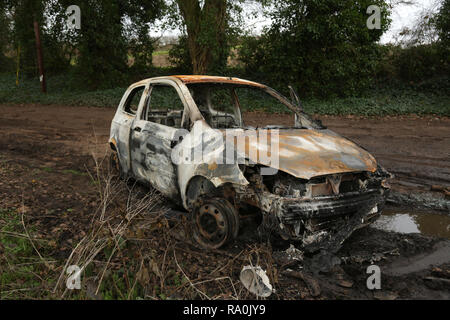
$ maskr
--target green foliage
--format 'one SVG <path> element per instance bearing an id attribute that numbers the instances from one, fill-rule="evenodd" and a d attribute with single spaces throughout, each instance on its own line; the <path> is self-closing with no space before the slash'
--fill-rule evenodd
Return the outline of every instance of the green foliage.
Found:
<path id="1" fill-rule="evenodd" d="M 81 29 L 76 47 L 79 49 L 79 57 L 77 63 L 77 70 L 80 76 L 86 83 L 89 88 L 107 88 L 115 85 L 125 72 L 126 68 L 127 54 L 125 39 L 122 31 L 121 16 L 118 4 L 113 1 L 103 1 L 98 1 L 97 6 L 92 7 L 88 0 L 79 3 L 83 17 Z"/>
<path id="2" fill-rule="evenodd" d="M 10 34 L 4 37 L 3 41 L 8 41 L 8 43 L 2 45 L 6 47 L 9 43 L 9 49 L 16 51 L 20 48 L 20 68 L 24 75 L 29 77 L 37 75 L 37 70 L 36 47 L 33 21 L 37 21 L 40 27 L 43 25 L 44 19 L 43 13 L 44 11 L 45 1 L 25 0 L 6 0 L 3 5 L 7 18 L 8 29 L 10 29 Z"/>
<path id="3" fill-rule="evenodd" d="M 436 28 L 438 31 L 439 38 L 442 43 L 447 46 L 449 46 L 450 44 L 450 0 L 443 0 L 442 6 L 441 7 L 436 17 L 435 18 L 435 22 Z"/>
<path id="4" fill-rule="evenodd" d="M 448 75 L 449 67 L 449 63 L 448 58 L 443 57 L 441 52 L 439 43 L 432 43 L 434 44 L 420 45 L 404 48 L 397 46 L 390 45 L 380 46 L 383 55 L 377 67 L 377 77 L 382 80 L 390 80 L 397 79 L 402 80 L 411 84 L 415 82 L 422 82 L 427 79 Z"/>
<path id="5" fill-rule="evenodd" d="M 55 3 L 56 8 L 53 8 L 56 15 L 57 24 L 62 27 L 66 22 L 65 8 L 72 4 L 79 5 L 81 12 L 81 29 L 68 32 L 66 45 L 76 47 L 77 54 L 75 57 L 76 73 L 80 80 L 89 88 L 93 89 L 109 87 L 115 85 L 125 72 L 127 59 L 127 49 L 121 20 L 124 14 L 121 10 L 121 7 L 117 1 L 110 1 L 102 0 L 94 3 L 88 0 L 70 1 L 62 0 Z"/>
<path id="6" fill-rule="evenodd" d="M 6 56 L 6 55 L 10 49 L 8 45 L 10 42 L 10 19 L 7 15 L 6 6 L 6 1 L 0 1 L 0 30 L 3 30 L 0 33 L 0 72 L 9 72 L 13 71 L 13 63 L 12 59 Z"/>
<path id="7" fill-rule="evenodd" d="M 242 10 L 240 4 L 244 1 L 240 0 L 207 0 L 203 2 L 196 0 L 177 0 L 172 3 L 169 12 L 169 19 L 172 26 L 181 30 L 183 33 L 178 44 L 173 47 L 169 54 L 171 62 L 175 63 L 176 67 L 182 70 L 186 70 L 190 73 L 203 74 L 221 74 L 226 70 L 227 60 L 230 52 L 230 48 L 236 43 L 237 37 L 241 32 L 242 22 Z"/>
<path id="8" fill-rule="evenodd" d="M 154 49 L 154 41 L 150 38 L 149 33 L 152 27 L 150 23 L 161 17 L 165 12 L 166 6 L 163 0 L 146 0 L 144 1 L 126 1 L 121 3 L 126 16 L 129 21 L 125 26 L 125 35 L 128 42 L 127 46 L 129 52 L 134 58 L 133 67 L 137 69 L 150 67 L 152 64 L 152 53 Z"/>
<path id="9" fill-rule="evenodd" d="M 72 87 L 67 84 L 74 80 L 68 75 L 62 75 L 49 77 L 47 82 L 48 94 L 40 93 L 40 84 L 38 78 L 29 79 L 21 78 L 17 88 L 15 84 L 15 76 L 12 74 L 2 74 L 0 77 L 0 103 L 31 103 L 54 104 L 60 104 L 78 106 L 116 107 L 127 87 L 116 87 L 112 89 L 104 89 L 93 91 L 88 91 L 85 89 Z"/>
<path id="10" fill-rule="evenodd" d="M 384 0 L 355 2 L 334 0 L 330 1 L 304 0 L 260 1 L 271 4 L 268 14 L 273 23 L 260 37 L 238 37 L 243 31 L 241 5 L 244 0 L 200 1 L 195 0 L 151 1 L 129 0 L 125 1 L 59 0 L 2 0 L 0 4 L 0 27 L 8 32 L 0 33 L 0 71 L 8 71 L 8 75 L 0 75 L 0 102 L 105 106 L 116 107 L 126 87 L 131 83 L 144 78 L 166 75 L 193 73 L 193 51 L 208 57 L 202 63 L 207 73 L 241 77 L 265 83 L 288 95 L 287 85 L 291 83 L 314 112 L 338 114 L 356 113 L 367 114 L 389 114 L 396 111 L 403 113 L 414 112 L 448 114 L 440 100 L 447 102 L 449 64 L 449 0 L 444 0 L 440 11 L 432 20 L 439 35 L 439 41 L 435 43 L 405 48 L 399 46 L 375 44 L 389 24 L 388 7 Z M 178 44 L 168 52 L 175 68 L 155 68 L 150 65 L 155 44 L 148 34 L 153 21 L 166 15 L 170 25 L 184 32 Z M 41 26 L 45 67 L 47 71 L 48 94 L 41 94 L 36 76 L 36 51 L 32 22 L 35 17 Z M 374 3 L 382 8 L 382 30 L 370 30 L 366 27 L 367 7 Z M 79 5 L 82 13 L 81 30 L 67 30 L 65 9 L 72 4 Z M 225 65 L 231 48 L 235 48 L 244 67 L 231 69 Z M 20 44 L 20 86 L 15 86 L 16 54 Z M 249 109 L 264 110 L 268 107 L 254 101 L 249 103 Z M 393 84 L 391 90 L 366 91 L 370 88 L 384 88 L 386 83 Z M 413 105 L 418 94 L 423 106 Z M 181 7 L 191 12 L 182 14 Z"/>
<path id="11" fill-rule="evenodd" d="M 368 90 L 358 96 L 338 97 L 316 98 L 310 98 L 302 99 L 302 105 L 305 111 L 310 114 L 329 115 L 351 115 L 374 116 L 413 114 L 421 115 L 432 114 L 443 116 L 450 116 L 450 83 L 448 78 L 438 78 L 412 86 L 407 86 L 398 82 L 390 82 Z M 262 111 L 272 113 L 291 113 L 286 107 L 281 105 L 268 105 L 261 100 L 247 97 L 240 97 L 244 111 Z"/>
<path id="12" fill-rule="evenodd" d="M 450 116 L 450 81 L 448 77 L 440 77 L 406 85 L 401 82 L 393 80 L 381 82 L 378 86 L 366 91 L 362 94 L 356 96 L 342 97 L 312 98 L 302 99 L 303 106 L 308 113 L 343 115 L 351 114 L 372 116 L 370 115 L 419 114 L 432 114 Z M 27 103 L 60 104 L 78 106 L 91 106 L 116 108 L 126 88 L 119 88 L 93 91 L 77 90 L 71 90 L 65 87 L 66 78 L 63 76 L 48 78 L 49 93 L 45 94 L 39 93 L 39 83 L 37 79 L 21 81 L 21 85 L 16 88 L 14 75 L 0 75 L 0 103 Z M 269 109 L 262 99 L 253 99 L 244 95 L 242 97 L 244 111 L 288 112 L 287 108 L 272 105 Z M 166 69 L 159 72 L 163 74 L 177 73 L 177 70 Z M 287 85 L 274 88 L 281 91 Z M 234 70 L 227 73 L 235 75 Z"/>
<path id="13" fill-rule="evenodd" d="M 181 35 L 178 40 L 178 43 L 172 47 L 169 51 L 169 61 L 179 69 L 181 70 L 181 74 L 188 74 L 192 73 L 192 63 L 189 51 L 187 44 L 187 39 L 186 35 Z"/>
<path id="14" fill-rule="evenodd" d="M 435 18 L 435 23 L 439 38 L 439 50 L 441 57 L 444 62 L 446 66 L 446 72 L 449 73 L 450 63 L 449 58 L 450 60 L 450 0 L 444 0 L 440 9 L 438 13 Z"/>
<path id="15" fill-rule="evenodd" d="M 128 58 L 131 54 L 133 67 L 130 73 L 136 73 L 137 70 L 151 66 L 153 46 L 153 41 L 149 36 L 150 24 L 163 15 L 165 5 L 163 0 L 147 0 L 143 1 L 133 0 L 119 1 L 101 0 L 97 1 L 89 0 L 1 0 L 0 5 L 0 26 L 2 30 L 0 37 L 0 53 L 1 71 L 11 71 L 16 69 L 14 63 L 18 58 L 8 59 L 4 57 L 5 53 L 16 55 L 20 47 L 20 73 L 29 77 L 37 75 L 36 48 L 33 20 L 39 21 L 45 69 L 49 75 L 58 74 L 72 70 L 72 77 L 85 88 L 96 89 L 110 88 L 128 84 L 131 79 L 127 76 L 131 64 Z M 66 10 L 70 5 L 79 5 L 81 12 L 81 29 L 68 29 Z M 10 28 L 10 33 L 2 31 Z"/>
<path id="16" fill-rule="evenodd" d="M 370 91 L 361 96 L 355 97 L 348 97 L 328 99 L 309 99 L 303 102 L 305 111 L 312 114 L 346 115 L 381 116 L 392 115 L 415 114 L 419 115 L 430 114 L 445 116 L 450 116 L 450 95 L 444 92 L 420 91 L 412 89 L 388 88 Z"/>
<path id="17" fill-rule="evenodd" d="M 288 83 L 295 85 L 301 96 L 325 96 L 332 95 L 343 96 L 356 94 L 363 88 L 367 87 L 376 65 L 379 55 L 376 42 L 389 25 L 388 12 L 388 6 L 384 0 L 372 1 L 352 1 L 284 0 L 273 3 L 274 8 L 269 14 L 273 22 L 270 28 L 266 29 L 259 39 L 245 38 L 240 49 L 239 56 L 247 67 L 248 72 L 253 72 L 257 78 L 270 79 L 270 85 L 279 86 Z M 369 16 L 366 12 L 367 6 L 377 4 L 381 9 L 381 29 L 369 30 L 366 25 L 366 21 Z"/>

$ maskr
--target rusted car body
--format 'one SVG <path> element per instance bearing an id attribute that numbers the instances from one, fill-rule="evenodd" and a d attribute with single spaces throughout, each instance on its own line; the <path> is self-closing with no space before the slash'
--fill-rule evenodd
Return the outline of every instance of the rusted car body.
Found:
<path id="1" fill-rule="evenodd" d="M 265 85 L 236 78 L 204 76 L 168 76 L 148 79 L 131 85 L 124 94 L 112 122 L 109 142 L 112 149 L 112 161 L 122 175 L 150 184 L 164 195 L 183 206 L 189 214 L 195 240 L 205 247 L 218 248 L 236 237 L 243 220 L 256 215 L 261 217 L 261 224 L 267 232 L 274 230 L 285 239 L 299 241 L 305 249 L 312 251 L 327 248 L 331 250 L 338 247 L 353 231 L 374 221 L 380 214 L 389 190 L 388 181 L 390 176 L 365 149 L 331 131 L 305 114 L 296 102 L 292 102 Z M 292 126 L 270 126 L 259 128 L 246 127 L 243 122 L 240 109 L 253 102 L 261 93 L 258 103 L 270 103 L 282 105 L 294 114 Z M 204 147 L 200 161 L 186 161 L 200 145 Z M 260 155 L 265 152 L 270 156 L 276 155 L 276 161 Z M 233 156 L 236 161 L 228 161 L 229 154 Z M 261 135 L 267 138 L 258 140 Z"/>

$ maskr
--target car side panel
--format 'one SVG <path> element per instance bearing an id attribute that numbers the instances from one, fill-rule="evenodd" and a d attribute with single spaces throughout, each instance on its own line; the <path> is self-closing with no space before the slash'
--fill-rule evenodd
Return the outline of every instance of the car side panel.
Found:
<path id="1" fill-rule="evenodd" d="M 175 133 L 178 129 L 155 123 L 143 120 L 137 120 L 132 126 L 141 128 L 141 132 L 132 131 L 132 135 L 130 149 L 132 162 L 131 163 L 134 175 L 140 180 L 151 183 L 155 188 L 165 195 L 175 200 L 179 198 L 177 178 L 177 173 L 171 159 L 172 150 L 171 145 Z"/>
<path id="2" fill-rule="evenodd" d="M 110 137 L 109 142 L 114 144 L 117 151 L 120 163 L 124 174 L 130 174 L 131 166 L 130 154 L 129 150 L 130 134 L 131 127 L 135 118 L 135 116 L 125 112 L 124 110 L 124 105 L 130 93 L 137 87 L 145 85 L 144 83 L 138 83 L 129 87 L 124 94 L 120 102 L 114 117 L 111 124 Z M 141 97 L 140 104 L 138 113 L 142 107 L 143 102 L 143 98 L 147 91 L 147 87 Z"/>

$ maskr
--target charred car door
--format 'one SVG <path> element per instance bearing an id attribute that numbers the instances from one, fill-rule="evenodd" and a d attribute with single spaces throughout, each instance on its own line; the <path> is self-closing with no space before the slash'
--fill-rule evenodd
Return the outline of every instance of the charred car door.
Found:
<path id="1" fill-rule="evenodd" d="M 131 146 L 132 170 L 137 179 L 150 183 L 158 190 L 165 195 L 174 199 L 179 199 L 179 192 L 176 167 L 172 161 L 172 149 L 176 143 L 175 138 L 179 136 L 179 131 L 182 127 L 185 106 L 181 94 L 176 85 L 170 81 L 161 81 L 154 83 L 150 83 L 149 91 L 139 117 L 133 122 L 131 130 Z"/>
<path id="2" fill-rule="evenodd" d="M 129 172 L 131 160 L 129 150 L 129 146 L 130 130 L 135 119 L 140 105 L 144 96 L 145 85 L 138 85 L 128 88 L 123 97 L 112 123 L 111 130 L 111 137 L 116 143 L 117 152 L 122 168 L 124 175 Z"/>

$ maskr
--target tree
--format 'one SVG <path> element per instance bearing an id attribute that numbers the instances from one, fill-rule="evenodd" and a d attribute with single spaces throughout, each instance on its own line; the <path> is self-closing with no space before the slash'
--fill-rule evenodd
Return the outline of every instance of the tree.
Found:
<path id="1" fill-rule="evenodd" d="M 180 21 L 175 17 L 179 14 L 182 18 L 183 31 L 187 34 L 182 37 L 181 45 L 186 44 L 193 74 L 203 74 L 223 72 L 226 65 L 231 45 L 236 36 L 239 31 L 240 13 L 239 1 L 223 0 L 175 0 L 176 6 L 172 6 L 175 25 Z M 179 48 L 175 48 L 172 52 L 172 57 L 174 52 L 181 53 L 185 52 Z"/>
<path id="2" fill-rule="evenodd" d="M 426 79 L 430 79 L 434 77 L 447 77 L 450 64 L 449 58 L 450 54 L 450 0 L 445 0 L 437 1 L 435 0 L 426 7 L 421 9 L 411 28 L 404 28 L 400 33 L 401 38 L 399 42 L 400 47 L 393 51 L 390 60 L 390 64 L 395 66 L 397 77 L 408 82 L 422 82 Z M 447 83 L 445 81 L 439 80 L 439 85 Z M 419 5 L 415 1 L 410 5 Z"/>
<path id="3" fill-rule="evenodd" d="M 129 55 L 134 56 L 134 65 L 142 68 L 151 65 L 153 47 L 149 32 L 150 24 L 163 14 L 165 6 L 163 0 L 76 0 L 53 0 L 51 6 L 51 10 L 54 20 L 51 29 L 57 32 L 55 37 L 60 40 L 75 66 L 75 70 L 78 75 L 78 82 L 83 86 L 91 89 L 104 88 L 109 88 L 119 85 L 125 85 L 129 80 Z M 67 7 L 72 4 L 79 5 L 81 13 L 81 29 L 67 30 L 66 26 L 67 16 L 65 12 Z"/>
<path id="4" fill-rule="evenodd" d="M 0 1 L 0 30 L 3 30 L 0 33 L 0 72 L 10 71 L 10 62 L 6 55 L 7 51 L 12 49 L 10 45 L 11 41 L 10 40 L 10 22 L 11 24 L 10 18 L 8 15 L 6 3 L 4 1 Z"/>
<path id="5" fill-rule="evenodd" d="M 3 35 L 4 39 L 8 39 L 12 48 L 16 49 L 20 48 L 20 59 L 21 69 L 26 76 L 35 76 L 37 72 L 36 46 L 33 22 L 37 21 L 41 26 L 44 22 L 44 18 L 43 14 L 45 5 L 45 1 L 27 0 L 4 0 L 2 5 L 4 10 L 8 12 L 11 24 L 11 35 L 9 39 L 7 35 Z"/>
<path id="6" fill-rule="evenodd" d="M 450 51 L 450 0 L 443 0 L 440 9 L 435 18 L 435 22 L 436 28 L 438 32 L 439 40 L 446 49 Z"/>
<path id="7" fill-rule="evenodd" d="M 421 8 L 413 22 L 411 27 L 404 27 L 400 32 L 397 37 L 397 42 L 403 47 L 412 47 L 421 45 L 425 45 L 435 43 L 438 39 L 438 34 L 435 22 L 437 14 L 437 8 L 439 5 L 439 1 L 435 0 L 433 4 L 433 1 L 430 5 Z M 419 6 L 418 1 L 412 1 L 407 3 L 407 5 L 414 6 Z"/>
<path id="8" fill-rule="evenodd" d="M 295 84 L 299 92 L 304 96 L 350 95 L 356 93 L 367 84 L 374 71 L 378 57 L 378 51 L 376 43 L 389 25 L 388 12 L 388 6 L 384 0 L 363 0 L 358 2 L 347 0 L 330 0 L 326 1 L 312 0 L 284 0 L 273 2 L 271 9 L 268 14 L 272 21 L 272 25 L 264 31 L 260 38 L 244 42 L 240 54 L 242 60 L 248 66 L 247 70 L 255 71 L 271 80 L 271 84 L 280 87 L 285 87 L 288 83 Z M 366 11 L 369 6 L 376 4 L 381 10 L 381 29 L 368 29 L 366 22 L 369 17 Z"/>
<path id="9" fill-rule="evenodd" d="M 127 64 L 127 49 L 126 42 L 123 31 L 121 6 L 118 1 L 101 0 L 95 1 L 85 0 L 77 2 L 81 10 L 81 28 L 76 39 L 76 48 L 78 52 L 77 65 L 77 71 L 85 83 L 89 88 L 94 89 L 105 87 L 111 87 L 117 84 L 126 72 Z"/>
<path id="10" fill-rule="evenodd" d="M 450 0 L 444 0 L 440 9 L 435 19 L 435 23 L 438 34 L 439 40 L 439 51 L 441 58 L 441 66 L 442 71 L 448 75 L 450 68 Z"/>
<path id="11" fill-rule="evenodd" d="M 152 65 L 152 53 L 154 49 L 154 41 L 150 36 L 150 30 L 154 21 L 162 17 L 166 12 L 166 6 L 163 0 L 152 0 L 138 1 L 134 0 L 125 2 L 123 9 L 128 21 L 125 25 L 125 31 L 129 52 L 134 58 L 134 67 L 145 69 Z"/>

